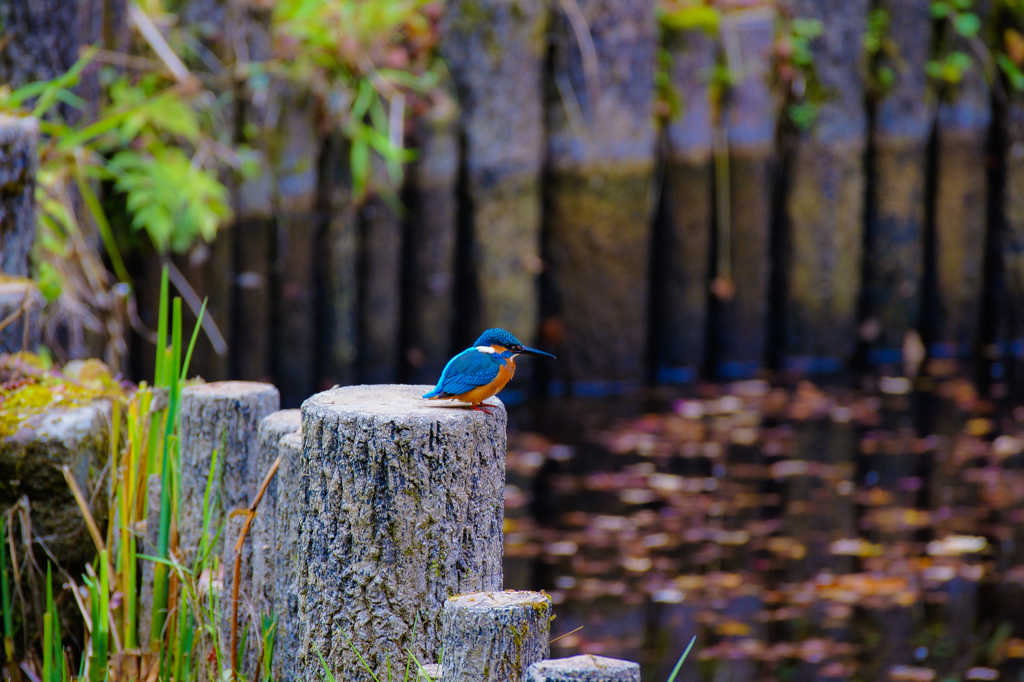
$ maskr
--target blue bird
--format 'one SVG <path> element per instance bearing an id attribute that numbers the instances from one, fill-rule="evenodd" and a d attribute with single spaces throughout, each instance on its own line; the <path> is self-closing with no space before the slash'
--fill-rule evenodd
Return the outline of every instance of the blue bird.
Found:
<path id="1" fill-rule="evenodd" d="M 435 388 L 422 397 L 428 399 L 453 399 L 473 405 L 474 410 L 492 413 L 480 404 L 501 391 L 515 373 L 515 356 L 519 354 L 540 355 L 555 358 L 550 354 L 525 346 L 513 335 L 504 329 L 493 328 L 486 331 L 477 339 L 473 346 L 459 353 L 447 363 Z"/>

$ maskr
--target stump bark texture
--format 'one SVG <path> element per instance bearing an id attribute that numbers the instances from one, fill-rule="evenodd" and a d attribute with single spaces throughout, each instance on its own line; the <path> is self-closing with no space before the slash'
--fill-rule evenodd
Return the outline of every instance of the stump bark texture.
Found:
<path id="1" fill-rule="evenodd" d="M 291 520 L 301 529 L 299 545 L 292 553 L 300 558 L 297 578 L 299 641 L 294 677 L 308 680 L 320 673 L 319 651 L 336 677 L 359 682 L 371 679 L 357 658 L 356 651 L 381 678 L 387 665 L 403 667 L 408 650 L 420 661 L 436 659 L 441 645 L 441 604 L 454 593 L 500 589 L 506 416 L 501 402 L 491 398 L 492 415 L 420 399 L 429 386 L 358 386 L 330 390 L 307 399 L 302 408 L 303 460 L 300 482 L 289 496 Z"/>
<path id="2" fill-rule="evenodd" d="M 466 593 L 449 599 L 444 603 L 443 622 L 444 663 L 441 678 L 443 682 L 503 682 L 522 679 L 531 665 L 548 657 L 550 649 L 549 643 L 550 623 L 553 617 L 551 599 L 544 593 L 520 591 Z"/>
<path id="3" fill-rule="evenodd" d="M 29 256 L 34 239 L 36 226 L 35 192 L 38 163 L 37 149 L 39 141 L 39 128 L 37 119 L 0 115 L 0 273 L 23 277 L 29 275 Z"/>
<path id="4" fill-rule="evenodd" d="M 186 565 L 191 565 L 203 532 L 203 502 L 215 449 L 218 453 L 216 467 L 213 472 L 209 516 L 211 537 L 223 526 L 223 532 L 211 551 L 220 554 L 223 571 L 223 602 L 226 607 L 221 625 L 224 641 L 228 641 L 234 576 L 235 544 L 244 521 L 244 515 L 228 516 L 232 511 L 248 508 L 259 484 L 259 472 L 257 467 L 258 427 L 261 420 L 279 408 L 279 392 L 270 384 L 229 381 L 187 387 L 182 392 L 180 431 L 181 435 L 181 515 L 179 523 L 180 544 L 186 555 Z M 243 548 L 240 581 L 240 599 L 250 600 L 252 539 L 250 535 Z"/>
<path id="5" fill-rule="evenodd" d="M 528 669 L 524 682 L 641 682 L 639 663 L 592 655 L 579 655 L 566 658 L 545 660 L 534 664 Z"/>
<path id="6" fill-rule="evenodd" d="M 274 608 L 274 588 L 279 547 L 277 542 L 278 514 L 278 505 L 281 494 L 291 494 L 291 480 L 283 481 L 287 468 L 293 469 L 300 463 L 291 457 L 292 453 L 283 449 L 281 444 L 284 436 L 301 431 L 301 415 L 298 408 L 273 412 L 261 421 L 258 428 L 258 448 L 256 462 L 258 486 L 280 454 L 281 463 L 276 475 L 272 478 L 265 492 L 250 530 L 252 538 L 252 554 L 253 598 L 258 613 L 271 613 Z"/>
<path id="7" fill-rule="evenodd" d="M 302 489 L 302 437 L 300 429 L 282 436 L 277 450 L 281 456 L 281 465 L 277 477 L 278 490 L 288 492 L 283 496 L 278 496 L 275 508 L 275 527 L 273 541 L 273 565 L 272 570 L 273 612 L 277 619 L 277 633 L 274 660 L 274 678 L 287 682 L 295 679 L 296 662 L 303 622 L 299 617 L 299 574 L 305 559 L 299 552 L 300 532 L 297 510 L 299 506 L 290 502 Z"/>

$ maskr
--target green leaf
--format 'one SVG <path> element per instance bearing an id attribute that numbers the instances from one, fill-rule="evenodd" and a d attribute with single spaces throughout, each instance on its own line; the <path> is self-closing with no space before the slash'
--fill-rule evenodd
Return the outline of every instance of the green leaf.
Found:
<path id="1" fill-rule="evenodd" d="M 978 33 L 981 27 L 981 20 L 976 14 L 970 13 L 962 13 L 955 16 L 953 22 L 954 28 L 958 34 L 964 37 L 969 38 L 975 37 Z"/>
<path id="2" fill-rule="evenodd" d="M 951 13 L 952 9 L 948 3 L 944 1 L 931 2 L 930 9 L 930 13 L 933 19 L 941 19 L 946 17 Z"/>

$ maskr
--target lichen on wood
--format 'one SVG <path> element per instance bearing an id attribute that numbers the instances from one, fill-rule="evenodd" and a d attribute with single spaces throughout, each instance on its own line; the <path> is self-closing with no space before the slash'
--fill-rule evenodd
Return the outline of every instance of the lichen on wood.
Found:
<path id="1" fill-rule="evenodd" d="M 301 558 L 297 580 L 299 635 L 294 677 L 311 680 L 320 670 L 319 653 L 337 678 L 361 682 L 371 679 L 357 658 L 357 652 L 380 677 L 388 666 L 404 668 L 409 651 L 421 661 L 437 659 L 440 650 L 441 606 L 449 596 L 463 592 L 500 589 L 506 416 L 499 400 L 488 400 L 493 415 L 419 398 L 430 386 L 355 386 L 326 391 L 307 400 L 302 407 L 303 463 L 298 488 L 287 499 L 294 505 L 288 512 L 302 535 L 293 554 Z"/>
<path id="2" fill-rule="evenodd" d="M 515 591 L 480 592 L 455 596 L 445 601 L 443 615 L 443 642 L 444 654 L 442 682 L 503 682 L 522 679 L 531 665 L 548 657 L 550 649 L 550 625 L 553 615 L 550 597 L 541 592 Z"/>

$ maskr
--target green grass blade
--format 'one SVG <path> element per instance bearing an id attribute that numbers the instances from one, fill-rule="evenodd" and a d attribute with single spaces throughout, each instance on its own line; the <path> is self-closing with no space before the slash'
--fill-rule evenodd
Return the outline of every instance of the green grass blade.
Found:
<path id="1" fill-rule="evenodd" d="M 7 567 L 8 562 L 7 541 L 7 520 L 5 517 L 0 525 L 0 597 L 2 601 L 4 636 L 4 648 L 7 660 L 14 661 L 13 638 L 13 608 L 11 600 L 11 587 Z"/>
<path id="2" fill-rule="evenodd" d="M 187 378 L 187 374 L 193 352 L 201 327 L 208 301 L 208 298 L 203 301 L 201 309 L 198 316 L 182 367 L 179 382 L 184 383 Z"/>
<path id="3" fill-rule="evenodd" d="M 316 653 L 321 663 L 325 679 L 329 682 L 336 682 L 335 678 L 329 669 L 326 662 L 318 648 L 317 647 Z"/>
<path id="4" fill-rule="evenodd" d="M 179 379 L 180 373 L 182 342 L 182 299 L 176 296 L 173 300 L 172 330 L 171 345 L 172 343 L 171 386 L 172 395 L 177 399 L 180 388 L 180 383 Z M 172 405 L 176 404 L 176 401 L 172 401 Z"/>
<path id="5" fill-rule="evenodd" d="M 160 294 L 157 339 L 157 349 L 154 385 L 161 386 L 166 386 L 164 374 L 165 353 L 169 315 L 169 272 L 166 265 L 162 269 Z"/>
<path id="6" fill-rule="evenodd" d="M 44 630 L 43 653 L 43 671 L 42 682 L 53 682 L 53 638 L 52 634 L 53 626 L 53 619 L 52 614 L 48 610 L 44 615 Z"/>
<path id="7" fill-rule="evenodd" d="M 375 682 L 381 682 L 370 668 L 354 645 L 348 637 L 342 633 L 347 642 L 361 664 L 371 676 Z"/>
<path id="8" fill-rule="evenodd" d="M 80 170 L 76 175 L 76 183 L 83 200 L 96 224 L 105 248 L 110 258 L 116 275 L 120 281 L 131 284 L 132 281 L 127 271 L 111 227 L 106 215 L 101 206 L 99 201 L 88 180 Z"/>
<path id="9" fill-rule="evenodd" d="M 693 636 L 688 645 L 675 666 L 669 678 L 668 682 L 674 682 L 682 666 L 694 644 L 696 640 L 696 636 Z"/>

